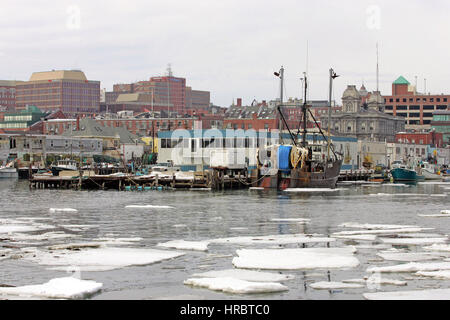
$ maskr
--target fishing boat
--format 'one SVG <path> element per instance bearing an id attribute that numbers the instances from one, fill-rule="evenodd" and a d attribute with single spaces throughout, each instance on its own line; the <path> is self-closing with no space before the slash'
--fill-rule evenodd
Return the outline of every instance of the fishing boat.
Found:
<path id="1" fill-rule="evenodd" d="M 409 169 L 404 166 L 402 167 L 398 167 L 391 170 L 390 172 L 395 182 L 396 181 L 410 181 L 412 182 L 422 180 L 426 179 L 423 175 L 419 175 L 415 170 Z"/>
<path id="2" fill-rule="evenodd" d="M 51 170 L 54 176 L 58 176 L 60 171 L 77 171 L 78 169 L 76 161 L 72 160 L 58 160 L 56 165 L 52 165 L 51 168 Z"/>
<path id="3" fill-rule="evenodd" d="M 328 132 L 328 137 L 326 137 L 306 103 L 306 98 L 303 104 L 302 111 L 303 128 L 301 142 L 298 138 L 300 132 L 300 128 L 295 136 L 289 128 L 281 110 L 283 98 L 283 78 L 284 70 L 281 66 L 280 73 L 273 73 L 280 78 L 281 82 L 280 104 L 277 108 L 280 116 L 280 130 L 284 124 L 291 137 L 290 144 L 282 143 L 259 147 L 257 154 L 257 168 L 251 171 L 251 184 L 253 187 L 268 188 L 283 190 L 290 188 L 335 188 L 336 186 L 342 164 L 342 156 L 335 151 L 331 142 L 329 129 Z M 327 144 L 311 144 L 307 142 L 307 115 L 308 111 Z M 331 99 L 331 92 L 332 80 L 337 76 L 331 68 L 330 71 L 330 101 Z M 305 74 L 304 78 L 305 98 L 307 87 L 307 79 Z"/>
<path id="4" fill-rule="evenodd" d="M 0 178 L 18 178 L 18 173 L 16 168 L 14 168 L 14 161 L 12 161 L 10 162 L 4 166 L 0 166 Z"/>
<path id="5" fill-rule="evenodd" d="M 435 165 L 431 164 L 428 162 L 422 162 L 421 166 L 422 170 L 422 173 L 426 180 L 441 180 L 442 178 L 442 176 L 439 171 L 436 171 L 436 169 Z"/>

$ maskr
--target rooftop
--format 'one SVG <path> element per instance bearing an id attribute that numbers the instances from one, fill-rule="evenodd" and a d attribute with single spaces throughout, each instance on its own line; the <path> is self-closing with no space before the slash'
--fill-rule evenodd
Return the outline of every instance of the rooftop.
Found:
<path id="1" fill-rule="evenodd" d="M 29 82 L 30 81 L 38 81 L 59 80 L 70 80 L 87 81 L 87 79 L 84 73 L 80 70 L 51 70 L 53 71 L 35 72 L 31 75 Z"/>
<path id="2" fill-rule="evenodd" d="M 410 83 L 402 76 L 398 77 L 393 83 L 394 84 L 405 84 L 409 85 Z"/>

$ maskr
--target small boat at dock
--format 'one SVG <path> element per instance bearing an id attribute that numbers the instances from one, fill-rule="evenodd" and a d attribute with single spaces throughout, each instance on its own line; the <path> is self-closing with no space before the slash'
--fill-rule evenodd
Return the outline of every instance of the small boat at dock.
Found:
<path id="1" fill-rule="evenodd" d="M 390 172 L 393 178 L 394 182 L 399 181 L 408 181 L 412 182 L 426 179 L 423 175 L 419 175 L 415 170 L 409 169 L 405 167 L 399 167 L 391 170 Z"/>

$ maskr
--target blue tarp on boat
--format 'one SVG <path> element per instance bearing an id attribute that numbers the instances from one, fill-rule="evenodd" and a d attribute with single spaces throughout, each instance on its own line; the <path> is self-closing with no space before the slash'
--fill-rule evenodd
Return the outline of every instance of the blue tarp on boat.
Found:
<path id="1" fill-rule="evenodd" d="M 280 145 L 278 149 L 278 155 L 277 153 L 278 162 L 278 166 L 279 170 L 288 171 L 290 170 L 290 153 L 292 146 L 284 145 Z"/>

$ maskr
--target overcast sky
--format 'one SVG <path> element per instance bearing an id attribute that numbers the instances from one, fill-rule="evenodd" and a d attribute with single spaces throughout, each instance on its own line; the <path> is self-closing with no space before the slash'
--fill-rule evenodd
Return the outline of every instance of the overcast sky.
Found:
<path id="1" fill-rule="evenodd" d="M 444 0 L 351 1 L 247 0 L 144 0 L 140 1 L 130 0 L 51 0 L 1 0 L 0 13 L 0 80 L 28 80 L 32 72 L 56 69 L 82 69 L 89 80 L 101 80 L 101 87 L 112 91 L 112 84 L 138 81 L 165 74 L 168 62 L 172 65 L 173 76 L 186 77 L 187 85 L 198 90 L 211 91 L 211 103 L 228 107 L 235 98 L 242 97 L 245 104 L 250 104 L 253 99 L 270 100 L 279 96 L 279 82 L 272 72 L 285 67 L 285 97 L 301 97 L 301 78 L 304 71 L 309 73 L 310 99 L 328 99 L 328 71 L 331 66 L 341 76 L 334 81 L 334 97 L 340 104 L 343 90 L 349 83 L 360 87 L 362 80 L 369 91 L 376 89 L 376 42 L 379 46 L 380 90 L 385 95 L 391 94 L 391 83 L 401 74 L 414 85 L 417 76 L 418 91 L 423 91 L 425 77 L 427 90 L 433 93 L 449 93 L 450 49 L 450 1 Z"/>

